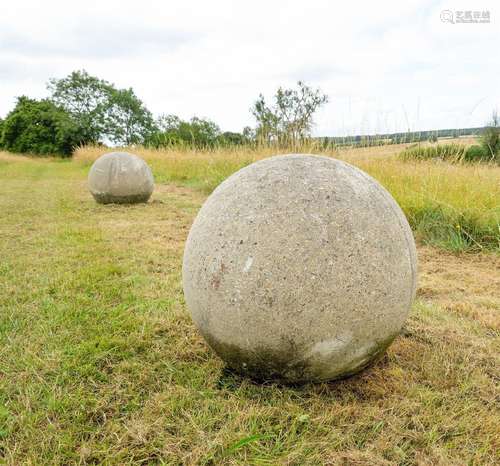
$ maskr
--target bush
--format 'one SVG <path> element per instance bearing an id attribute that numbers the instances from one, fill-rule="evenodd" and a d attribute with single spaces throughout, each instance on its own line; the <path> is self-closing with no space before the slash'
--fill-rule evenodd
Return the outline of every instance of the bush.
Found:
<path id="1" fill-rule="evenodd" d="M 480 145 L 473 145 L 467 148 L 464 156 L 464 160 L 469 161 L 486 161 L 491 157 L 488 157 L 489 153 L 483 149 L 485 148 Z"/>
<path id="2" fill-rule="evenodd" d="M 484 162 L 493 161 L 500 162 L 500 157 L 492 157 L 490 150 L 483 145 L 473 145 L 467 148 L 465 145 L 455 144 L 445 144 L 429 147 L 423 147 L 419 145 L 413 145 L 405 149 L 400 155 L 401 160 L 439 160 L 448 161 L 453 163 L 466 162 Z"/>
<path id="3" fill-rule="evenodd" d="M 0 144 L 4 149 L 14 152 L 42 155 L 51 155 L 70 156 L 74 147 L 80 144 L 78 128 L 70 117 L 64 110 L 48 100 L 37 100 L 22 96 L 18 98 L 16 106 L 7 116 L 3 123 L 3 129 Z"/>
<path id="4" fill-rule="evenodd" d="M 466 149 L 465 145 L 455 144 L 445 144 L 428 147 L 423 147 L 419 145 L 409 147 L 402 152 L 399 156 L 404 160 L 446 160 L 454 162 L 460 162 L 464 157 Z"/>
<path id="5" fill-rule="evenodd" d="M 217 143 L 222 146 L 237 146 L 244 145 L 249 143 L 249 141 L 242 133 L 232 132 L 227 131 L 221 134 L 217 139 Z"/>
<path id="6" fill-rule="evenodd" d="M 496 126 L 490 126 L 486 127 L 481 136 L 481 145 L 487 159 L 496 161 L 500 163 L 500 127 Z"/>

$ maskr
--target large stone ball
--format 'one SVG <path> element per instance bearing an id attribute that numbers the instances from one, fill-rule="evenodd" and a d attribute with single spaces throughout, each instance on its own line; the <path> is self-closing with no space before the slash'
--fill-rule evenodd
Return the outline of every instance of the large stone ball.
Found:
<path id="1" fill-rule="evenodd" d="M 286 382 L 325 381 L 350 375 L 362 369 L 382 353 L 399 333 L 409 312 L 416 288 L 416 248 L 408 222 L 395 200 L 378 182 L 357 168 L 332 158 L 298 154 L 267 158 L 240 170 L 218 186 L 199 211 L 188 236 L 183 259 L 183 285 L 187 304 L 195 323 L 211 347 L 234 370 L 261 380 L 277 379 Z"/>
<path id="2" fill-rule="evenodd" d="M 126 152 L 113 152 L 102 155 L 95 161 L 90 170 L 88 177 L 88 184 L 91 194 L 98 203 L 134 203 L 147 202 L 151 195 L 154 189 L 154 179 L 151 171 L 146 162 L 137 156 Z"/>

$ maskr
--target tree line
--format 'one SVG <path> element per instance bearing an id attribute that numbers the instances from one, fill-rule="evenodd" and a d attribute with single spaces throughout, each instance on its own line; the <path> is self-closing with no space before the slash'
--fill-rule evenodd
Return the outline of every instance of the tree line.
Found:
<path id="1" fill-rule="evenodd" d="M 189 120 L 184 120 L 175 115 L 163 114 L 155 118 L 132 88 L 120 89 L 111 83 L 82 71 L 75 71 L 61 79 L 50 79 L 47 85 L 49 96 L 43 99 L 36 99 L 25 96 L 18 97 L 15 106 L 0 123 L 0 148 L 14 152 L 44 155 L 55 154 L 69 157 L 76 147 L 88 144 L 106 144 L 125 146 L 140 144 L 156 148 L 180 145 L 202 148 L 221 146 L 251 144 L 262 144 L 291 147 L 310 138 L 315 112 L 329 100 L 319 89 L 313 89 L 299 80 L 295 89 L 279 88 L 269 105 L 261 94 L 250 109 L 257 122 L 255 128 L 245 127 L 242 132 L 223 132 L 216 123 L 208 119 L 195 116 Z"/>

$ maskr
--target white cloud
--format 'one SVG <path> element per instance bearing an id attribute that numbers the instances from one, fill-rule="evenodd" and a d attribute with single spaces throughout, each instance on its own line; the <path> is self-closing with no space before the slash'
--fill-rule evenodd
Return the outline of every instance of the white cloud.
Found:
<path id="1" fill-rule="evenodd" d="M 225 130 L 239 130 L 253 121 L 248 108 L 261 91 L 269 97 L 279 85 L 292 85 L 299 79 L 320 87 L 330 96 L 330 102 L 317 116 L 316 133 L 326 135 L 381 131 L 394 131 L 482 125 L 500 101 L 498 77 L 500 70 L 496 47 L 500 37 L 500 10 L 494 2 L 416 2 L 347 2 L 342 5 L 323 0 L 234 2 L 228 1 L 78 1 L 71 2 L 18 0 L 3 5 L 0 21 L 0 115 L 12 108 L 14 96 L 24 94 L 40 97 L 46 95 L 45 84 L 50 77 L 61 77 L 76 69 L 83 69 L 123 87 L 132 87 L 154 113 L 176 113 L 183 117 L 197 115 L 212 118 Z M 490 10 L 491 24 L 448 24 L 440 21 L 440 11 L 445 10 Z"/>

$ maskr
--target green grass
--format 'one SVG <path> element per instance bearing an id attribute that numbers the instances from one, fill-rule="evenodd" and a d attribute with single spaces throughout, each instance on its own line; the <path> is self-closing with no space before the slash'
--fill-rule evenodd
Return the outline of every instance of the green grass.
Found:
<path id="1" fill-rule="evenodd" d="M 179 464 L 306 465 L 331 464 L 373 465 L 456 464 L 494 465 L 500 459 L 494 445 L 500 422 L 495 407 L 499 339 L 497 328 L 423 300 L 416 303 L 406 329 L 379 363 L 357 376 L 338 382 L 296 388 L 256 384 L 226 372 L 222 362 L 210 351 L 193 326 L 184 303 L 180 279 L 183 244 L 190 225 L 204 197 L 199 191 L 160 183 L 150 203 L 142 206 L 103 206 L 95 204 L 86 190 L 86 167 L 78 163 L 8 159 L 0 162 L 0 364 L 0 461 L 9 464 Z"/>
<path id="2" fill-rule="evenodd" d="M 467 151 L 467 146 L 460 144 L 440 144 L 429 146 L 422 146 L 419 144 L 415 144 L 402 151 L 400 155 L 401 159 L 405 161 L 418 160 L 445 160 L 457 163 L 461 162 L 464 158 Z"/>
<path id="3" fill-rule="evenodd" d="M 440 144 L 429 146 L 423 146 L 419 144 L 415 144 L 408 147 L 399 154 L 400 159 L 404 161 L 424 161 L 422 160 L 447 161 L 453 163 L 457 163 L 488 162 L 492 164 L 498 164 L 500 161 L 500 154 L 492 155 L 490 150 L 481 145 L 476 144 L 469 147 L 463 144 L 456 143 L 450 144 Z"/>

